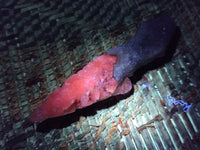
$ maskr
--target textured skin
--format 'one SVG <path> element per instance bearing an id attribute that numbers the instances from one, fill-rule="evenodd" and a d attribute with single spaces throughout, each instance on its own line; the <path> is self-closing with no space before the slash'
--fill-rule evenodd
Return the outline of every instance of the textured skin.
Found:
<path id="1" fill-rule="evenodd" d="M 170 44 L 172 38 L 175 32 L 176 28 L 176 26 L 172 18 L 167 15 L 164 15 L 148 21 L 141 24 L 136 33 L 134 37 L 128 42 L 117 47 L 110 49 L 107 53 L 107 54 L 112 55 L 116 55 L 117 57 L 117 62 L 114 67 L 114 76 L 118 83 L 125 79 L 124 78 L 128 76 L 132 76 L 135 71 L 140 67 L 156 59 L 165 55 L 165 52 Z"/>
<path id="2" fill-rule="evenodd" d="M 85 67 L 76 74 L 73 75 L 65 81 L 64 85 L 60 88 L 55 89 L 41 105 L 31 114 L 30 119 L 33 122 L 40 122 L 48 118 L 60 116 L 71 113 L 78 109 L 88 106 L 100 100 L 102 100 L 114 95 L 123 94 L 129 92 L 132 88 L 131 82 L 128 78 L 119 85 L 113 76 L 114 65 L 117 60 L 116 56 L 111 56 L 104 54 L 96 58 L 85 66 Z"/>

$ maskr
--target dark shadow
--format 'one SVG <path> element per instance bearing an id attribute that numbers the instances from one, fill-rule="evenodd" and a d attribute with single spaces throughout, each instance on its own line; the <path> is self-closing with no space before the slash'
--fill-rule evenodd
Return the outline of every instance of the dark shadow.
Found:
<path id="1" fill-rule="evenodd" d="M 71 125 L 71 124 L 80 120 L 78 119 L 82 116 L 86 116 L 84 117 L 91 116 L 92 116 L 96 114 L 97 112 L 97 110 L 105 109 L 115 105 L 121 100 L 126 98 L 130 96 L 131 93 L 133 93 L 133 88 L 132 90 L 124 95 L 120 95 L 113 97 L 111 97 L 105 100 L 101 101 L 100 101 L 89 106 L 81 109 L 77 109 L 74 113 L 68 114 L 64 116 L 53 118 L 48 119 L 42 122 L 37 125 L 37 132 L 48 132 L 52 130 L 53 129 L 61 129 Z"/>
<path id="2" fill-rule="evenodd" d="M 108 108 L 117 104 L 119 101 L 128 97 L 133 93 L 134 89 L 131 90 L 131 91 L 124 95 L 119 95 L 96 103 L 84 108 L 76 110 L 74 113 L 68 114 L 64 116 L 53 118 L 48 119 L 42 122 L 37 125 L 37 132 L 48 132 L 52 130 L 53 129 L 61 129 L 71 125 L 71 124 L 80 120 L 78 119 L 82 116 L 86 116 L 84 117 L 96 115 L 95 114 L 97 113 L 97 110 Z M 138 69 L 131 78 L 132 83 L 134 84 L 139 80 L 142 78 L 142 77 L 147 71 L 155 69 L 162 66 L 171 60 L 174 53 L 176 49 L 177 44 L 181 34 L 179 28 L 177 27 L 174 37 L 171 41 L 169 46 L 168 46 L 166 55 L 164 57 L 160 58 L 159 58 L 148 64 Z"/>

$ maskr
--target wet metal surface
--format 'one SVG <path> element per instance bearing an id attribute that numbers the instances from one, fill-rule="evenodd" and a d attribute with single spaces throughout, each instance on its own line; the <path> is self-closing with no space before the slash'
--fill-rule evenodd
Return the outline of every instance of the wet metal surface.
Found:
<path id="1" fill-rule="evenodd" d="M 199 26 L 200 22 L 200 3 L 197 1 L 177 0 L 167 1 L 168 0 L 159 1 L 155 0 L 151 2 L 140 0 L 133 1 L 129 0 L 119 1 L 100 1 L 80 0 L 76 1 L 68 0 L 61 0 L 54 2 L 44 0 L 43 2 L 35 0 L 27 2 L 23 0 L 8 0 L 0 4 L 0 12 L 3 16 L 0 22 L 0 115 L 0 149 L 28 149 L 77 150 L 96 149 L 100 150 L 104 149 L 111 150 L 115 149 L 124 150 L 162 149 L 173 150 L 198 149 L 200 141 L 200 41 L 200 30 Z M 181 32 L 181 37 L 175 52 L 171 60 L 155 69 L 146 71 L 134 84 L 134 89 L 130 95 L 124 99 L 116 98 L 101 103 L 93 106 L 98 108 L 88 107 L 86 113 L 79 111 L 75 114 L 59 118 L 56 120 L 50 120 L 38 125 L 28 122 L 30 113 L 57 87 L 62 85 L 67 77 L 81 69 L 86 64 L 96 56 L 101 54 L 109 49 L 122 43 L 130 39 L 135 33 L 138 23 L 152 17 L 156 14 L 164 11 L 170 12 Z M 41 125 L 44 132 L 37 132 Z"/>

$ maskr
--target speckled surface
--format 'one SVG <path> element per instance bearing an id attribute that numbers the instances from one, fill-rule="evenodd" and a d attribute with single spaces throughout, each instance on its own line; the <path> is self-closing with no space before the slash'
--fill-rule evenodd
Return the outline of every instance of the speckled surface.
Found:
<path id="1" fill-rule="evenodd" d="M 63 150 L 106 149 L 110 150 L 117 149 L 137 150 L 148 149 L 178 149 L 198 149 L 200 141 L 200 100 L 199 102 L 200 88 L 200 64 L 199 60 L 200 56 L 200 30 L 199 26 L 200 22 L 199 2 L 182 0 L 178 1 L 156 0 L 149 2 L 141 0 L 106 1 L 102 0 L 97 1 L 85 0 L 61 0 L 54 2 L 34 0 L 30 1 L 18 0 L 15 1 L 9 0 L 0 4 L 0 11 L 2 15 L 0 23 L 0 123 L 0 149 L 40 149 Z M 70 115 L 48 120 L 38 124 L 33 124 L 28 121 L 30 113 L 57 87 L 62 85 L 66 78 L 79 70 L 86 64 L 95 57 L 103 53 L 109 49 L 126 41 L 133 36 L 140 22 L 146 20 L 163 11 L 168 11 L 174 19 L 181 32 L 181 36 L 175 52 L 169 61 L 152 70 L 143 68 L 136 73 L 131 79 L 133 82 L 134 90 L 125 96 L 114 97 L 78 111 Z M 190 103 L 192 106 L 187 109 Z M 182 99 L 181 103 L 177 102 Z"/>

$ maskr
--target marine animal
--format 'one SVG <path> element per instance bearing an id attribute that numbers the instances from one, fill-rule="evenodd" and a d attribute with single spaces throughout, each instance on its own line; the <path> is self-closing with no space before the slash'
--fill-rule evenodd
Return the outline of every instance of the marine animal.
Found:
<path id="1" fill-rule="evenodd" d="M 124 94 L 128 92 L 132 89 L 132 84 L 128 77 L 132 76 L 135 71 L 140 67 L 144 65 L 149 63 L 157 58 L 164 56 L 166 51 L 168 48 L 173 37 L 175 32 L 176 26 L 173 20 L 169 15 L 163 15 L 147 21 L 141 24 L 133 38 L 128 42 L 113 48 L 107 51 L 107 53 L 95 58 L 94 60 L 90 62 L 81 70 L 78 73 L 73 75 L 65 81 L 64 85 L 55 89 L 41 105 L 31 114 L 30 119 L 33 122 L 40 122 L 45 120 L 49 118 L 60 116 L 71 113 L 78 109 L 88 106 L 101 100 L 107 99 L 109 97 L 120 94 Z"/>

